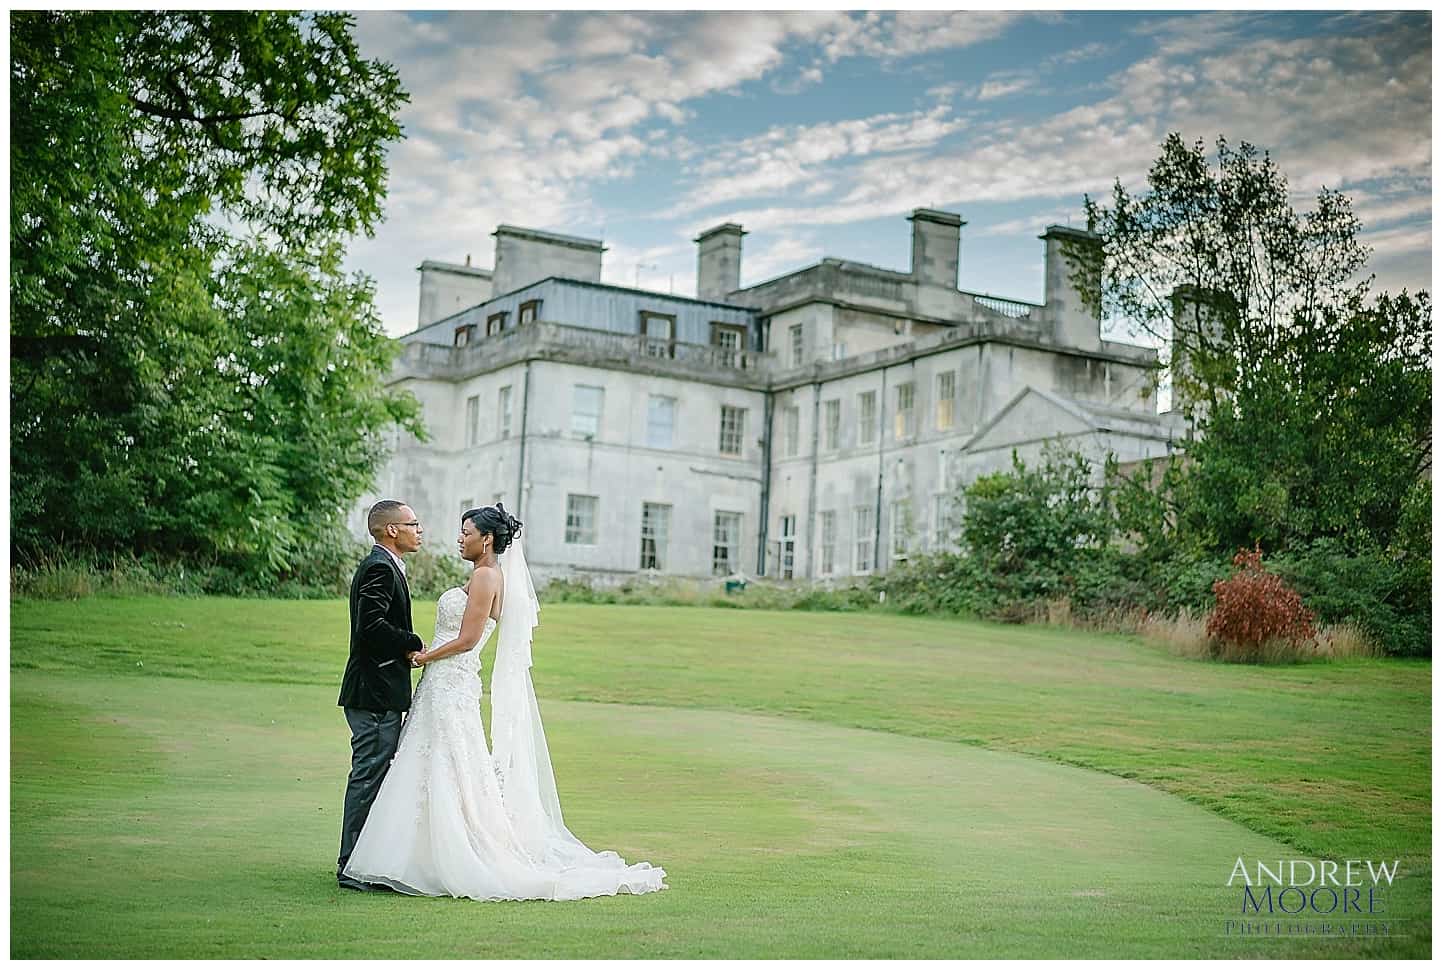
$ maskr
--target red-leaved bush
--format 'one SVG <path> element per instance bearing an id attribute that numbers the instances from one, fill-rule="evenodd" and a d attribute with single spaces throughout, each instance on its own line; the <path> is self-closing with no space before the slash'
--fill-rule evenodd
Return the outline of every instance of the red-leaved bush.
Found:
<path id="1" fill-rule="evenodd" d="M 1206 626 L 1207 636 L 1256 656 L 1266 643 L 1284 641 L 1296 647 L 1316 645 L 1315 614 L 1303 604 L 1299 594 L 1287 586 L 1280 577 L 1265 570 L 1261 562 L 1262 553 L 1259 546 L 1253 550 L 1241 549 L 1233 559 L 1236 570 L 1228 579 L 1216 581 L 1212 588 L 1217 601 Z"/>

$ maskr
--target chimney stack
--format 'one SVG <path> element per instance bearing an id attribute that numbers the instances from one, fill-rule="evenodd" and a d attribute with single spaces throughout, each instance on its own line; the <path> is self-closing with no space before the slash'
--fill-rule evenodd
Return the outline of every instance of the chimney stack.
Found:
<path id="1" fill-rule="evenodd" d="M 912 240 L 911 275 L 919 284 L 944 287 L 954 291 L 958 286 L 960 231 L 964 223 L 959 214 L 925 208 L 916 208 L 907 219 L 913 223 Z"/>
<path id="2" fill-rule="evenodd" d="M 740 289 L 740 276 L 742 245 L 742 238 L 746 233 L 740 225 L 728 222 L 703 232 L 694 240 L 698 246 L 697 299 L 725 302 L 731 293 Z"/>
<path id="3" fill-rule="evenodd" d="M 1194 394 L 1199 360 L 1205 370 L 1210 362 L 1213 369 L 1218 356 L 1223 350 L 1225 338 L 1218 307 L 1226 304 L 1220 294 L 1185 284 L 1174 289 L 1170 296 L 1172 307 L 1172 331 L 1169 367 L 1172 389 L 1171 410 L 1180 412 L 1192 421 L 1204 418 L 1208 410 L 1206 401 Z"/>
<path id="4" fill-rule="evenodd" d="M 1039 238 L 1045 241 L 1045 312 L 1052 322 L 1054 339 L 1060 344 L 1083 349 L 1099 349 L 1101 345 L 1099 314 L 1088 308 L 1083 298 L 1084 293 L 1094 301 L 1100 300 L 1100 278 L 1094 271 L 1099 272 L 1102 238 L 1092 232 L 1059 225 L 1050 225 Z M 1080 268 L 1087 277 L 1080 288 L 1073 278 Z M 1086 266 L 1093 260 L 1099 261 L 1096 266 Z"/>

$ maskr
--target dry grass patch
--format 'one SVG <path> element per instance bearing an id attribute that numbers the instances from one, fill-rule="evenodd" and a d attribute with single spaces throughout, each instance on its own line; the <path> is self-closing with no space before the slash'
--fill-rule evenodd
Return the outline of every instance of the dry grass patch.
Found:
<path id="1" fill-rule="evenodd" d="M 1191 659 L 1202 659 L 1211 656 L 1210 641 L 1206 634 L 1206 615 L 1193 615 L 1190 610 L 1184 609 L 1172 616 L 1153 614 L 1143 619 L 1138 631 L 1145 639 L 1162 645 L 1175 655 Z"/>
<path id="2" fill-rule="evenodd" d="M 1209 614 L 1196 615 L 1184 609 L 1171 616 L 1156 614 L 1148 616 L 1138 624 L 1137 630 L 1144 638 L 1167 648 L 1172 654 L 1189 659 L 1208 659 L 1239 663 L 1292 663 L 1322 660 L 1379 657 L 1383 653 L 1373 639 L 1355 624 L 1345 623 L 1321 627 L 1314 642 L 1296 642 L 1279 639 L 1269 640 L 1257 645 L 1239 645 L 1208 636 L 1206 630 Z"/>
<path id="3" fill-rule="evenodd" d="M 1331 659 L 1337 659 L 1357 657 L 1380 657 L 1384 653 L 1377 644 L 1364 630 L 1352 623 L 1344 623 L 1323 627 L 1318 634 L 1318 655 Z"/>

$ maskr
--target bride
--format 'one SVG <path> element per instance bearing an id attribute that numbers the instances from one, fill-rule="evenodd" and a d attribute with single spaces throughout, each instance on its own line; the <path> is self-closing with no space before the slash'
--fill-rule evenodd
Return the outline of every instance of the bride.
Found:
<path id="1" fill-rule="evenodd" d="M 433 645 L 415 659 L 425 668 L 401 733 L 397 752 L 343 873 L 348 877 L 415 895 L 467 897 L 480 900 L 536 899 L 564 900 L 666 889 L 664 870 L 643 862 L 629 865 L 613 851 L 593 852 L 565 827 L 530 674 L 532 629 L 538 624 L 538 603 L 518 537 L 521 524 L 499 504 L 463 513 L 459 541 L 461 556 L 475 566 L 468 585 L 447 590 L 438 601 Z M 492 757 L 481 725 L 480 653 L 499 625 L 492 682 Z"/>

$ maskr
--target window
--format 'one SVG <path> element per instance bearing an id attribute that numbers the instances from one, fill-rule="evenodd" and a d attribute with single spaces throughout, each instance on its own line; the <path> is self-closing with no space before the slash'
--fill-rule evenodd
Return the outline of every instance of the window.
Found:
<path id="1" fill-rule="evenodd" d="M 715 512 L 713 543 L 713 575 L 729 575 L 739 569 L 739 548 L 741 528 L 741 513 L 733 512 Z"/>
<path id="2" fill-rule="evenodd" d="M 874 548 L 874 509 L 870 506 L 859 506 L 854 509 L 855 537 L 853 568 L 855 573 L 866 573 L 872 569 L 872 555 Z"/>
<path id="3" fill-rule="evenodd" d="M 910 502 L 904 500 L 891 503 L 890 513 L 891 519 L 891 558 L 896 559 L 906 559 L 909 551 L 912 529 Z"/>
<path id="4" fill-rule="evenodd" d="M 940 550 L 949 548 L 953 540 L 953 521 L 954 501 L 952 496 L 948 493 L 940 493 L 935 496 L 934 503 L 934 550 Z"/>
<path id="5" fill-rule="evenodd" d="M 847 346 L 845 342 L 835 342 L 832 348 L 832 360 L 843 360 L 847 355 Z"/>
<path id="6" fill-rule="evenodd" d="M 594 545 L 596 541 L 596 524 L 599 499 L 595 496 L 567 494 L 565 542 L 571 544 Z"/>
<path id="7" fill-rule="evenodd" d="M 722 405 L 721 410 L 719 451 L 723 454 L 740 456 L 742 452 L 746 411 L 745 409 Z"/>
<path id="8" fill-rule="evenodd" d="M 455 328 L 453 340 L 454 347 L 465 347 L 470 343 L 474 335 L 475 329 L 475 325 L 463 325 Z"/>
<path id="9" fill-rule="evenodd" d="M 641 310 L 640 317 L 640 328 L 643 344 L 643 351 L 646 355 L 656 357 L 674 357 L 674 343 L 675 317 Z"/>
<path id="10" fill-rule="evenodd" d="M 804 330 L 801 324 L 790 326 L 791 366 L 796 367 L 801 366 L 804 361 Z"/>
<path id="11" fill-rule="evenodd" d="M 603 388 L 584 385 L 574 385 L 573 390 L 572 419 L 571 426 L 574 433 L 594 437 L 599 433 L 603 399 Z"/>
<path id="12" fill-rule="evenodd" d="M 672 448 L 673 434 L 675 420 L 676 398 L 656 395 L 650 395 L 648 402 L 647 429 L 647 446 L 653 448 Z"/>
<path id="13" fill-rule="evenodd" d="M 936 430 L 950 430 L 954 424 L 955 371 L 945 371 L 937 375 L 936 388 Z"/>
<path id="14" fill-rule="evenodd" d="M 459 514 L 463 515 L 466 512 L 476 507 L 473 498 L 465 498 L 460 503 L 460 510 Z"/>
<path id="15" fill-rule="evenodd" d="M 671 505 L 643 503 L 642 515 L 640 569 L 663 570 L 665 562 Z"/>
<path id="16" fill-rule="evenodd" d="M 899 440 L 911 437 L 915 434 L 915 385 L 911 381 L 897 386 L 897 399 L 894 430 L 895 438 Z"/>
<path id="17" fill-rule="evenodd" d="M 781 517 L 781 538 L 780 542 L 781 556 L 781 578 L 790 579 L 794 576 L 796 516 L 792 515 L 786 515 Z"/>
<path id="18" fill-rule="evenodd" d="M 825 430 L 824 447 L 828 450 L 836 450 L 839 446 L 840 414 L 840 399 L 824 401 L 824 412 Z"/>
<path id="19" fill-rule="evenodd" d="M 836 516 L 835 511 L 822 511 L 820 515 L 820 574 L 828 575 L 834 572 L 835 562 Z"/>
<path id="20" fill-rule="evenodd" d="M 486 326 L 486 332 L 488 336 L 499 334 L 504 328 L 504 324 L 507 313 L 503 311 L 488 316 Z"/>
<path id="21" fill-rule="evenodd" d="M 512 387 L 508 385 L 500 388 L 498 394 L 498 417 L 499 437 L 504 440 L 510 436 L 511 426 L 511 397 Z"/>
<path id="22" fill-rule="evenodd" d="M 859 424 L 858 442 L 863 445 L 869 444 L 874 440 L 876 429 L 876 391 L 867 391 L 860 394 L 858 398 Z"/>
<path id="23" fill-rule="evenodd" d="M 731 367 L 745 367 L 745 361 L 742 352 L 744 345 L 744 328 L 732 324 L 711 323 L 711 344 L 717 348 L 718 363 L 722 366 Z"/>
<path id="24" fill-rule="evenodd" d="M 468 447 L 477 445 L 479 441 L 479 396 L 471 396 L 466 399 L 466 443 Z"/>
<path id="25" fill-rule="evenodd" d="M 797 455 L 799 448 L 799 407 L 787 407 L 783 413 L 784 435 L 784 457 L 793 457 Z"/>
<path id="26" fill-rule="evenodd" d="M 532 300 L 521 304 L 518 311 L 518 325 L 522 325 L 528 323 L 533 322 L 539 318 L 541 304 L 541 300 Z"/>

